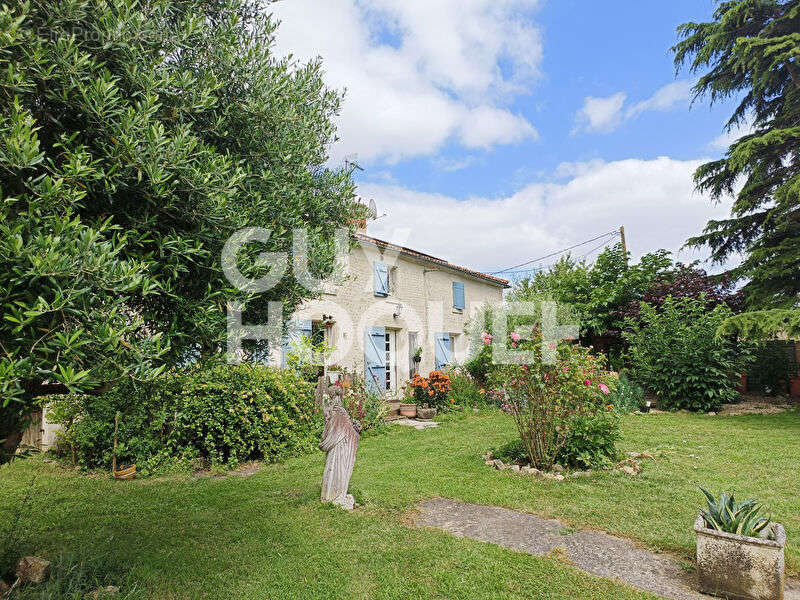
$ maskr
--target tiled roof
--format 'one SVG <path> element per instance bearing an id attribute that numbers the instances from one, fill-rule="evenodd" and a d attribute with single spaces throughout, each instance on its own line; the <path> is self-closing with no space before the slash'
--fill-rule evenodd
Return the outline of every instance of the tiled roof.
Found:
<path id="1" fill-rule="evenodd" d="M 453 264 L 444 260 L 418 251 L 369 236 L 363 233 L 356 233 L 355 238 L 360 241 L 365 241 L 376 245 L 383 248 L 392 250 L 421 260 L 439 265 L 449 269 L 457 271 L 502 287 L 509 287 L 508 280 L 502 279 L 494 276 Z"/>

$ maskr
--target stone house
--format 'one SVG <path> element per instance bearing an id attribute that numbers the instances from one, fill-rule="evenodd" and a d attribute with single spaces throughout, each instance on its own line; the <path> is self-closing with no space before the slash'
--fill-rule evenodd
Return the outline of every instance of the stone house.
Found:
<path id="1" fill-rule="evenodd" d="M 364 374 L 369 385 L 378 390 L 399 390 L 416 371 L 426 375 L 432 370 L 463 361 L 467 357 L 469 342 L 465 329 L 469 316 L 486 303 L 501 303 L 508 284 L 506 280 L 466 268 L 409 248 L 380 240 L 360 232 L 355 234 L 358 246 L 349 252 L 347 276 L 340 286 L 326 285 L 322 295 L 301 305 L 293 316 L 288 328 L 289 334 L 280 360 L 273 356 L 273 365 L 285 360 L 286 345 L 301 334 L 325 341 L 336 349 L 326 361 L 325 370 L 329 375 L 339 366 Z M 420 353 L 419 361 L 414 360 L 415 353 Z"/>

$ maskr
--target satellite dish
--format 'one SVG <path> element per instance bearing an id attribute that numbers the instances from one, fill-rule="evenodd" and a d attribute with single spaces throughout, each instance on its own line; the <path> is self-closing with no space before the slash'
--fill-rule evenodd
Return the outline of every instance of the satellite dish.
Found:
<path id="1" fill-rule="evenodd" d="M 377 208 L 374 199 L 370 199 L 369 202 L 368 206 L 368 210 L 369 218 L 373 219 L 373 220 L 377 218 Z"/>

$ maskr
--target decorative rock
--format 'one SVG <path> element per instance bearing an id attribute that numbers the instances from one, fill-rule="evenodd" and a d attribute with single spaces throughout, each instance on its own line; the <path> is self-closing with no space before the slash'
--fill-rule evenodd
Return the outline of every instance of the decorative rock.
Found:
<path id="1" fill-rule="evenodd" d="M 572 473 L 571 474 L 572 477 L 582 477 L 589 476 L 591 473 L 587 471 L 576 471 Z"/>
<path id="2" fill-rule="evenodd" d="M 92 600 L 97 600 L 101 598 L 118 594 L 120 590 L 120 587 L 110 585 L 103 588 L 99 588 L 88 593 L 84 597 L 85 599 Z"/>
<path id="3" fill-rule="evenodd" d="M 38 557 L 28 556 L 19 560 L 16 571 L 16 577 L 23 583 L 41 583 L 45 581 L 49 575 L 51 563 Z"/>
<path id="4" fill-rule="evenodd" d="M 628 456 L 633 459 L 644 460 L 646 459 L 651 460 L 655 460 L 654 456 L 648 451 L 641 452 L 628 452 Z"/>
<path id="5" fill-rule="evenodd" d="M 564 468 L 563 466 L 557 463 L 555 464 L 554 464 L 552 468 L 553 472 L 558 473 L 563 473 L 565 469 Z"/>
<path id="6" fill-rule="evenodd" d="M 511 464 L 510 470 L 514 472 L 520 472 L 520 466 L 516 464 L 512 465 Z"/>
<path id="7" fill-rule="evenodd" d="M 637 471 L 632 467 L 629 465 L 624 465 L 619 468 L 619 471 L 629 475 L 633 476 L 637 475 Z"/>
<path id="8" fill-rule="evenodd" d="M 711 411 L 713 412 L 708 412 L 707 415 L 710 416 L 716 416 L 717 414 L 718 413 Z"/>
<path id="9" fill-rule="evenodd" d="M 538 473 L 538 470 L 529 466 L 522 466 L 520 470 L 521 474 L 532 475 Z"/>
<path id="10" fill-rule="evenodd" d="M 563 481 L 565 478 L 563 474 L 557 473 L 541 472 L 541 476 L 544 478 L 557 481 Z"/>
<path id="11" fill-rule="evenodd" d="M 501 470 L 505 469 L 507 467 L 506 466 L 501 459 L 496 459 L 492 461 L 492 463 L 496 469 Z"/>

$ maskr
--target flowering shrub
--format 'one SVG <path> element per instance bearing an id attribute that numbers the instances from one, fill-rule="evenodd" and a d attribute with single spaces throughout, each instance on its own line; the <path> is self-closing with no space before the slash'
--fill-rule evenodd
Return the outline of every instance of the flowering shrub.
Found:
<path id="1" fill-rule="evenodd" d="M 537 468 L 550 469 L 557 459 L 569 465 L 584 465 L 597 462 L 592 456 L 597 445 L 597 455 L 612 454 L 618 424 L 613 416 L 603 417 L 602 427 L 587 425 L 600 415 L 613 412 L 609 399 L 617 384 L 617 378 L 604 370 L 604 358 L 592 355 L 589 349 L 565 342 L 557 344 L 550 342 L 555 347 L 557 359 L 554 364 L 544 364 L 542 357 L 543 344 L 540 332 L 535 328 L 531 339 L 509 337 L 509 344 L 532 352 L 534 359 L 528 364 L 495 365 L 490 377 L 492 388 L 490 396 L 498 401 L 502 409 L 514 418 L 522 444 L 531 463 Z M 587 439 L 586 431 L 590 431 L 606 430 L 610 433 L 597 440 Z M 581 456 L 573 460 L 570 448 Z M 585 433 L 578 433 L 582 427 Z"/>
<path id="2" fill-rule="evenodd" d="M 454 403 L 454 399 L 448 397 L 451 391 L 450 376 L 438 370 L 430 371 L 428 378 L 425 378 L 416 373 L 409 383 L 413 391 L 414 398 L 418 405 L 422 405 L 427 404 L 432 407 L 441 408 L 445 408 L 450 404 Z"/>

